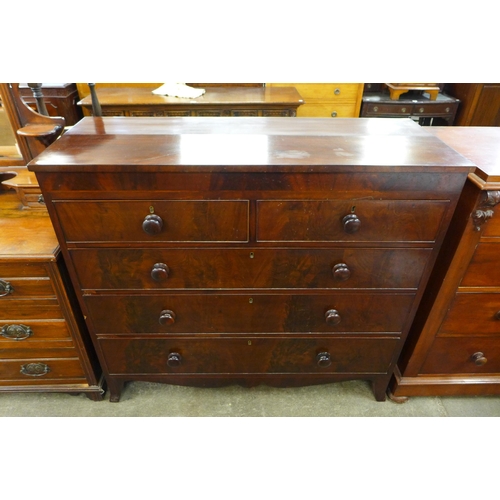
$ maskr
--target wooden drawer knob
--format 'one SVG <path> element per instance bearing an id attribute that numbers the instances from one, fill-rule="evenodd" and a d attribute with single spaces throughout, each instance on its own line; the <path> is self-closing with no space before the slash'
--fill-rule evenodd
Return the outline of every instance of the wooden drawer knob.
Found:
<path id="1" fill-rule="evenodd" d="M 151 271 L 151 275 L 152 279 L 158 282 L 165 281 L 169 276 L 169 269 L 167 265 L 163 263 L 155 263 Z"/>
<path id="2" fill-rule="evenodd" d="M 163 227 L 163 223 L 162 218 L 155 214 L 151 214 L 146 216 L 142 224 L 142 228 L 144 232 L 151 235 L 155 235 L 161 232 Z"/>
<path id="3" fill-rule="evenodd" d="M 360 219 L 358 218 L 356 214 L 352 213 L 353 214 L 346 215 L 342 220 L 343 227 L 345 232 L 349 234 L 351 234 L 355 233 L 359 230 L 361 223 Z"/>
<path id="4" fill-rule="evenodd" d="M 174 312 L 170 310 L 163 310 L 160 315 L 159 322 L 161 325 L 165 325 L 169 326 L 174 324 L 176 319 L 176 316 Z"/>
<path id="5" fill-rule="evenodd" d="M 471 358 L 475 365 L 480 366 L 482 366 L 486 364 L 487 363 L 487 359 L 482 352 L 477 352 L 472 355 Z"/>
<path id="6" fill-rule="evenodd" d="M 316 357 L 317 365 L 321 367 L 327 367 L 331 365 L 332 364 L 331 357 L 330 353 L 329 353 L 325 351 L 323 352 L 318 353 Z"/>
<path id="7" fill-rule="evenodd" d="M 0 335 L 7 339 L 11 340 L 20 341 L 25 340 L 32 336 L 33 332 L 31 328 L 27 326 L 20 324 L 14 324 L 12 325 L 4 325 L 0 331 Z"/>
<path id="8" fill-rule="evenodd" d="M 500 321 L 500 311 L 499 311 L 494 315 L 495 319 Z"/>
<path id="9" fill-rule="evenodd" d="M 332 271 L 333 276 L 335 280 L 341 282 L 346 281 L 350 278 L 351 274 L 351 273 L 348 267 L 345 263 L 340 263 L 333 266 Z"/>
<path id="10" fill-rule="evenodd" d="M 334 309 L 330 309 L 325 313 L 325 317 L 326 323 L 333 326 L 338 325 L 341 321 L 341 317 L 338 311 Z"/>
<path id="11" fill-rule="evenodd" d="M 10 282 L 3 280 L 0 279 L 0 297 L 6 296 L 12 293 L 13 293 L 14 290 Z"/>
<path id="12" fill-rule="evenodd" d="M 168 356 L 167 361 L 167 365 L 170 367 L 177 367 L 181 365 L 182 363 L 182 357 L 179 353 L 175 352 L 171 352 Z"/>

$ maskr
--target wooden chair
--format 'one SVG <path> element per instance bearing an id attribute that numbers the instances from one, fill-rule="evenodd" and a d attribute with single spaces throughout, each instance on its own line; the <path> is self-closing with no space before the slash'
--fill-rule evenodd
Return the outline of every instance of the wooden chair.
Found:
<path id="1" fill-rule="evenodd" d="M 62 117 L 56 117 L 46 116 L 35 111 L 28 106 L 23 100 L 19 92 L 19 83 L 0 83 L 0 95 L 2 95 L 2 103 L 7 113 L 9 120 L 14 131 L 18 137 L 18 143 L 19 149 L 26 163 L 27 163 L 37 156 L 58 138 L 62 134 L 65 124 L 65 119 Z"/>

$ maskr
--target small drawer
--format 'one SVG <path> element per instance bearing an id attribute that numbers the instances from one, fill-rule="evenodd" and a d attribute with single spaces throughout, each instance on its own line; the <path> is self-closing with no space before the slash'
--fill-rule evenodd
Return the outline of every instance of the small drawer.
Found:
<path id="1" fill-rule="evenodd" d="M 17 320 L 38 319 L 42 320 L 47 319 L 64 319 L 62 311 L 57 299 L 33 298 L 35 299 L 20 299 L 0 300 L 0 321 L 9 320 Z"/>
<path id="2" fill-rule="evenodd" d="M 500 371 L 500 337 L 493 338 L 489 337 L 476 338 L 464 337 L 448 337 L 446 338 L 436 338 L 429 352 L 429 354 L 421 370 L 421 374 L 486 374 L 491 373 L 498 374 Z"/>
<path id="3" fill-rule="evenodd" d="M 98 290 L 121 289 L 255 289 L 312 288 L 316 289 L 361 288 L 371 289 L 388 288 L 416 289 L 430 254 L 430 249 L 362 249 L 350 248 L 308 249 L 258 248 L 242 249 L 196 249 L 184 248 L 168 250 L 158 249 L 81 249 L 69 250 L 81 288 Z"/>
<path id="4" fill-rule="evenodd" d="M 37 358 L 33 359 L 0 359 L 0 385 L 7 385 L 8 382 L 23 382 L 27 384 L 65 383 L 65 379 L 85 379 L 85 374 L 78 358 L 61 359 L 55 358 Z"/>
<path id="5" fill-rule="evenodd" d="M 387 373 L 395 350 L 400 340 L 390 338 L 378 339 L 365 339 L 345 338 L 341 339 L 293 338 L 245 338 L 181 339 L 103 339 L 99 341 L 110 374 L 274 374 L 309 373 L 313 374 L 330 373 Z"/>
<path id="6" fill-rule="evenodd" d="M 497 334 L 500 342 L 500 293 L 458 293 L 455 297 L 445 319 L 440 328 L 440 334 L 459 334 L 479 336 Z"/>
<path id="7" fill-rule="evenodd" d="M 8 280 L 12 278 L 49 277 L 47 267 L 41 263 L 19 262 L 2 261 L 0 264 L 0 279 Z"/>
<path id="8" fill-rule="evenodd" d="M 346 103 L 340 102 L 338 103 L 308 103 L 303 105 L 298 108 L 297 113 L 297 117 L 305 117 L 312 116 L 317 117 L 340 118 L 356 117 L 356 103 Z"/>
<path id="9" fill-rule="evenodd" d="M 410 116 L 413 111 L 413 104 L 395 103 L 396 104 L 363 103 L 362 114 L 364 116 L 371 116 L 390 115 L 399 116 L 397 115 L 406 116 Z"/>
<path id="10" fill-rule="evenodd" d="M 299 333 L 303 332 L 328 333 L 356 332 L 400 334 L 414 299 L 413 293 L 397 294 L 340 293 L 287 295 L 250 293 L 244 294 L 194 294 L 142 295 L 89 295 L 84 297 L 89 314 L 88 318 L 97 334 L 192 334 L 197 332 L 222 334 L 241 333 Z"/>
<path id="11" fill-rule="evenodd" d="M 62 320 L 43 321 L 29 320 L 23 323 L 18 321 L 0 321 L 0 348 L 4 348 L 9 345 L 14 346 L 28 345 L 38 341 L 71 339 L 66 321 Z"/>
<path id="12" fill-rule="evenodd" d="M 65 237 L 68 242 L 95 242 L 104 241 L 135 242 L 139 241 L 154 242 L 246 242 L 248 238 L 248 201 L 204 200 L 187 200 L 163 201 L 108 201 L 96 202 L 74 201 L 54 202 L 55 210 L 65 233 Z"/>
<path id="13" fill-rule="evenodd" d="M 443 104 L 415 104 L 413 108 L 413 115 L 426 115 L 430 116 L 447 115 L 452 114 L 456 107 L 450 104 L 445 103 Z"/>
<path id="14" fill-rule="evenodd" d="M 360 84 L 344 83 L 332 83 L 310 84 L 306 84 L 294 83 L 293 85 L 306 103 L 312 100 L 330 101 L 341 100 L 356 101 L 360 88 Z"/>
<path id="15" fill-rule="evenodd" d="M 277 241 L 354 242 L 396 242 L 401 241 L 424 242 L 434 242 L 441 224 L 441 220 L 448 205 L 447 201 L 397 200 L 365 201 L 361 200 L 355 201 L 298 201 L 280 200 L 264 201 L 260 200 L 257 205 L 257 241 Z"/>
<path id="16" fill-rule="evenodd" d="M 480 243 L 477 247 L 461 283 L 461 286 L 468 287 L 481 287 L 496 286 L 500 287 L 500 240 L 499 243 Z"/>
<path id="17" fill-rule="evenodd" d="M 2 302 L 11 299 L 31 297 L 41 297 L 56 296 L 50 279 L 45 277 L 35 278 L 9 278 L 8 280 L 0 278 L 0 308 Z"/>

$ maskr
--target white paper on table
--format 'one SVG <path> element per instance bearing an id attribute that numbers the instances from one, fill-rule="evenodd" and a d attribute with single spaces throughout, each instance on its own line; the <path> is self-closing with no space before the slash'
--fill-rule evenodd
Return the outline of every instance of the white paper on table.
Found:
<path id="1" fill-rule="evenodd" d="M 153 94 L 159 95 L 163 95 L 172 97 L 187 98 L 193 99 L 201 96 L 205 93 L 205 89 L 191 87 L 183 83 L 165 83 L 158 88 L 152 91 Z"/>

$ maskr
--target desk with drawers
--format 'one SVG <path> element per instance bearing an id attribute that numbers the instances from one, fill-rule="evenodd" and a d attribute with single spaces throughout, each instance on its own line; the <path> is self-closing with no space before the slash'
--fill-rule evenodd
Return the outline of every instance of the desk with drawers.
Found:
<path id="1" fill-rule="evenodd" d="M 264 383 L 280 386 L 314 384 L 361 378 L 372 383 L 376 400 L 382 400 L 467 175 L 473 164 L 410 120 L 279 118 L 85 118 L 29 164 L 36 174 L 111 392 L 111 401 L 118 401 L 126 380 L 142 380 L 206 386 L 239 382 L 248 386 Z"/>

